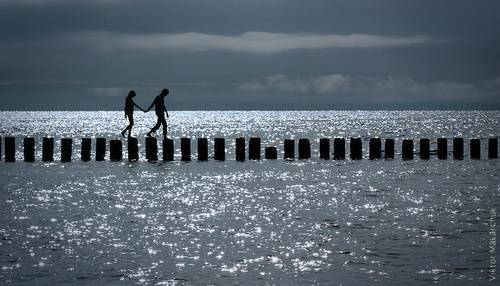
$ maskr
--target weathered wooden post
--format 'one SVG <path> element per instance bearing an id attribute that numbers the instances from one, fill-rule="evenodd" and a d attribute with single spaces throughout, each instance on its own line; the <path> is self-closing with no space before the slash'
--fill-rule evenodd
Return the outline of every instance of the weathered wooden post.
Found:
<path id="1" fill-rule="evenodd" d="M 272 146 L 265 148 L 265 159 L 274 160 L 278 159 L 277 158 L 277 151 L 276 147 Z"/>
<path id="2" fill-rule="evenodd" d="M 330 160 L 330 139 L 326 138 L 321 138 L 319 143 L 319 147 L 320 159 Z"/>
<path id="3" fill-rule="evenodd" d="M 362 158 L 362 143 L 361 138 L 351 138 L 350 143 L 350 156 L 351 160 L 361 160 Z"/>
<path id="4" fill-rule="evenodd" d="M 158 159 L 158 152 L 157 139 L 153 137 L 147 137 L 145 141 L 146 153 L 146 157 L 147 161 L 152 162 L 157 161 Z"/>
<path id="5" fill-rule="evenodd" d="M 174 140 L 172 139 L 164 139 L 163 142 L 163 161 L 174 161 Z"/>
<path id="6" fill-rule="evenodd" d="M 456 160 L 463 160 L 464 156 L 464 139 L 462 138 L 453 138 L 453 158 Z"/>
<path id="7" fill-rule="evenodd" d="M 120 140 L 111 140 L 110 143 L 110 160 L 113 161 L 121 161 L 122 159 L 122 141 Z"/>
<path id="8" fill-rule="evenodd" d="M 381 139 L 379 138 L 371 138 L 369 141 L 369 158 L 370 160 L 379 159 L 381 158 Z"/>
<path id="9" fill-rule="evenodd" d="M 310 159 L 311 156 L 310 143 L 308 139 L 299 139 L 298 147 L 299 151 L 299 159 L 301 160 L 306 159 Z"/>
<path id="10" fill-rule="evenodd" d="M 481 155 L 480 143 L 480 139 L 471 139 L 470 142 L 470 155 L 471 159 L 478 160 L 480 159 Z"/>
<path id="11" fill-rule="evenodd" d="M 61 141 L 61 162 L 71 162 L 72 158 L 72 139 L 70 138 L 62 138 Z"/>
<path id="12" fill-rule="evenodd" d="M 139 161 L 139 156 L 138 139 L 135 137 L 128 137 L 127 143 L 128 157 L 129 162 Z"/>
<path id="13" fill-rule="evenodd" d="M 214 159 L 218 161 L 225 161 L 225 139 L 223 138 L 215 138 L 214 141 Z"/>
<path id="14" fill-rule="evenodd" d="M 24 150 L 24 161 L 27 162 L 34 162 L 35 160 L 35 139 L 31 137 L 28 137 L 23 139 Z"/>
<path id="15" fill-rule="evenodd" d="M 394 139 L 385 139 L 385 143 L 384 150 L 385 159 L 394 159 L 395 149 L 395 143 Z"/>
<path id="16" fill-rule="evenodd" d="M 256 137 L 252 137 L 254 138 L 250 138 L 249 143 L 249 160 L 260 160 L 261 156 L 261 139 Z"/>
<path id="17" fill-rule="evenodd" d="M 96 161 L 103 161 L 105 160 L 106 150 L 106 138 L 96 138 L 96 153 L 95 155 Z"/>
<path id="18" fill-rule="evenodd" d="M 208 142 L 207 138 L 198 138 L 197 143 L 198 161 L 207 161 L 208 159 Z M 185 161 L 184 159 L 183 161 Z"/>
<path id="19" fill-rule="evenodd" d="M 91 160 L 91 138 L 82 138 L 81 141 L 81 160 L 86 162 Z"/>
<path id="20" fill-rule="evenodd" d="M 488 158 L 491 159 L 497 159 L 498 157 L 498 139 L 496 138 L 489 138 L 488 141 Z"/>
<path id="21" fill-rule="evenodd" d="M 42 161 L 49 162 L 55 161 L 54 160 L 54 155 L 53 157 L 54 151 L 54 138 L 48 137 L 44 137 L 42 140 Z"/>
<path id="22" fill-rule="evenodd" d="M 236 138 L 235 143 L 235 153 L 236 161 L 245 161 L 245 139 L 242 137 L 238 138 Z"/>
<path id="23" fill-rule="evenodd" d="M 16 158 L 15 159 L 16 148 L 15 137 L 5 137 L 4 141 L 5 145 L 5 162 L 15 162 Z"/>
<path id="24" fill-rule="evenodd" d="M 345 139 L 343 138 L 335 138 L 334 141 L 334 160 L 344 160 L 345 158 Z"/>
<path id="25" fill-rule="evenodd" d="M 437 157 L 442 160 L 447 159 L 448 148 L 447 143 L 447 139 L 445 138 L 438 138 L 437 143 Z"/>
<path id="26" fill-rule="evenodd" d="M 409 139 L 404 139 L 402 142 L 402 159 L 405 160 L 413 160 L 414 158 L 414 151 L 413 140 Z"/>
<path id="27" fill-rule="evenodd" d="M 190 138 L 181 138 L 181 161 L 191 161 L 191 143 Z"/>
<path id="28" fill-rule="evenodd" d="M 422 138 L 424 139 L 420 139 L 419 147 L 419 151 L 420 159 L 425 160 L 431 159 L 430 158 L 430 139 Z"/>
<path id="29" fill-rule="evenodd" d="M 284 159 L 287 160 L 293 160 L 295 157 L 295 141 L 292 139 L 285 139 L 284 142 Z"/>

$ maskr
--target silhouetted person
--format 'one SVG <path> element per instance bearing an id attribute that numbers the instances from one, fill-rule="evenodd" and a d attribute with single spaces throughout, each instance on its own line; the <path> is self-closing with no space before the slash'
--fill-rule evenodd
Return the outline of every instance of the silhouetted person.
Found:
<path id="1" fill-rule="evenodd" d="M 147 134 L 148 137 L 151 137 L 151 133 L 155 132 L 159 129 L 162 124 L 163 128 L 163 135 L 164 139 L 166 139 L 167 131 L 167 125 L 165 117 L 165 113 L 168 119 L 169 115 L 164 104 L 164 98 L 169 94 L 169 90 L 167 89 L 163 89 L 160 94 L 160 95 L 156 96 L 153 102 L 149 108 L 145 111 L 143 112 L 147 112 L 153 108 L 153 106 L 155 107 L 155 111 L 157 118 L 157 122 L 156 124 Z"/>
<path id="2" fill-rule="evenodd" d="M 127 130 L 129 131 L 128 136 L 129 137 L 131 137 L 131 134 L 132 128 L 134 124 L 133 116 L 134 110 L 134 106 L 138 108 L 143 111 L 145 111 L 133 101 L 133 97 L 137 96 L 134 90 L 130 90 L 126 98 L 125 103 L 125 118 L 128 118 L 129 122 L 129 124 L 121 133 L 123 138 L 124 137 Z"/>

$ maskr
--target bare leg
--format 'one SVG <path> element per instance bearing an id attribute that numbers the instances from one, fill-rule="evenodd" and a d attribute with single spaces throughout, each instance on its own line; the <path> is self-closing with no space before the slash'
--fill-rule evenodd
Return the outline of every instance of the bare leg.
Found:
<path id="1" fill-rule="evenodd" d="M 121 134 L 122 134 L 122 137 L 125 137 L 125 134 L 128 129 L 129 132 L 128 137 L 131 137 L 131 134 L 132 128 L 134 124 L 133 115 L 131 114 L 129 115 L 127 115 L 127 116 L 129 120 L 129 125 L 123 130 Z"/>
<path id="2" fill-rule="evenodd" d="M 162 123 L 163 129 L 163 138 L 166 139 L 167 137 L 167 124 L 164 116 L 162 119 L 161 125 Z"/>
<path id="3" fill-rule="evenodd" d="M 162 123 L 160 116 L 159 118 L 158 116 L 157 121 L 155 125 L 147 134 L 148 137 L 151 137 L 151 133 L 153 133 L 157 131 L 160 127 Z"/>

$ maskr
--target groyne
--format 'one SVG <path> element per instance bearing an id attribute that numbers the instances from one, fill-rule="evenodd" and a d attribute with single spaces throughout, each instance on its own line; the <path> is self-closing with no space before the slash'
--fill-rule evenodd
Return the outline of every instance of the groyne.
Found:
<path id="1" fill-rule="evenodd" d="M 450 138 L 437 138 L 435 142 L 435 149 L 431 149 L 431 139 L 423 138 L 418 140 L 410 139 L 402 139 L 400 153 L 396 153 L 395 139 L 389 138 L 370 138 L 364 141 L 368 144 L 367 153 L 363 152 L 363 140 L 359 138 L 321 138 L 312 141 L 306 138 L 296 139 L 284 139 L 279 146 L 263 146 L 261 138 L 257 137 L 245 138 L 234 138 L 234 158 L 227 158 L 227 138 L 213 138 L 213 144 L 209 144 L 209 138 L 196 138 L 196 154 L 192 152 L 191 147 L 194 140 L 190 138 L 180 138 L 180 140 L 166 139 L 161 142 L 161 161 L 174 161 L 175 144 L 180 144 L 180 161 L 206 161 L 212 159 L 217 161 L 234 160 L 238 161 L 253 160 L 276 160 L 281 158 L 285 160 L 306 160 L 317 158 L 324 160 L 360 160 L 364 159 L 375 160 L 383 159 L 388 160 L 395 159 L 395 154 L 400 154 L 402 160 L 406 161 L 415 159 L 428 160 L 434 157 L 440 160 L 445 160 L 451 157 L 455 160 L 463 160 L 467 156 L 473 160 L 481 160 L 481 139 L 473 138 L 466 141 L 463 137 Z M 74 138 L 61 138 L 59 142 L 60 146 L 60 162 L 69 162 L 77 160 L 84 161 L 120 161 L 124 160 L 133 161 L 139 161 L 139 139 L 132 137 L 124 140 L 100 138 L 82 138 L 80 146 L 80 158 L 74 158 Z M 35 138 L 31 137 L 22 138 L 22 143 L 13 136 L 3 137 L 3 145 L 0 137 L 0 157 L 7 162 L 15 162 L 18 144 L 22 144 L 24 162 L 33 162 L 37 160 Z M 158 139 L 152 137 L 144 138 L 145 157 L 146 161 L 158 161 L 160 151 Z M 51 137 L 42 137 L 41 161 L 50 162 L 54 160 L 55 139 Z M 487 138 L 487 159 L 498 159 L 498 137 Z M 311 154 L 311 144 L 317 144 L 317 154 Z M 209 145 L 214 147 L 211 154 L 209 151 Z M 279 156 L 278 150 L 282 150 L 282 156 Z M 416 142 L 419 148 L 416 150 Z"/>

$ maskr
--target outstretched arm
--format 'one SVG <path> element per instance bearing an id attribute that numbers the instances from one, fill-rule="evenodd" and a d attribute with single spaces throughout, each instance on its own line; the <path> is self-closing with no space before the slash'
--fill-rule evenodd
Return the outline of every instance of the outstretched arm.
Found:
<path id="1" fill-rule="evenodd" d="M 142 111 L 146 112 L 145 111 L 144 109 L 143 109 L 138 105 L 134 102 L 133 103 L 136 107 Z"/>
<path id="2" fill-rule="evenodd" d="M 146 112 L 150 111 L 153 107 L 155 103 L 155 101 L 153 101 L 153 102 L 147 110 L 144 110 L 144 112 Z"/>

